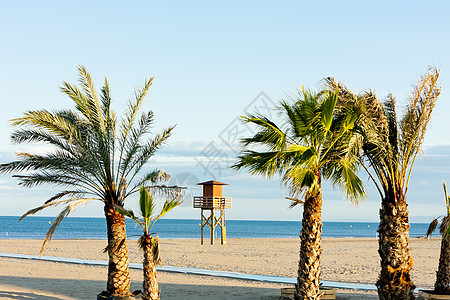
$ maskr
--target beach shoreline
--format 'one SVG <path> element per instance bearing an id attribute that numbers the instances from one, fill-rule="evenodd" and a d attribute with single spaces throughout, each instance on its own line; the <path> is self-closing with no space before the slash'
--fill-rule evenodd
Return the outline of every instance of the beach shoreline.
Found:
<path id="1" fill-rule="evenodd" d="M 227 245 L 211 244 L 200 245 L 200 239 L 161 239 L 161 248 L 164 265 L 235 272 L 250 274 L 290 277 L 296 277 L 299 247 L 299 238 L 264 239 L 258 238 L 228 239 Z M 94 298 L 106 285 L 106 267 L 79 265 L 18 259 L 0 258 L 0 299 L 18 299 L 13 293 L 33 294 L 39 299 L 80 299 Z M 281 288 L 288 285 L 203 276 L 159 272 L 158 277 L 164 299 L 278 299 Z M 378 243 L 375 238 L 324 238 L 322 242 L 322 280 L 349 283 L 375 284 L 379 271 Z M 412 238 L 411 243 L 412 256 L 415 261 L 412 277 L 418 288 L 432 288 L 438 263 L 440 239 L 434 238 L 429 240 Z M 68 257 L 90 260 L 107 260 L 107 255 L 102 251 L 106 245 L 106 240 L 52 240 L 43 255 L 47 256 Z M 0 252 L 30 255 L 38 255 L 42 240 L 23 240 L 5 239 L 0 244 Z M 377 299 L 376 291 L 337 290 L 338 299 Z M 130 263 L 142 263 L 142 255 L 134 240 L 128 240 Z M 143 273 L 139 270 L 131 270 L 132 289 L 140 289 Z"/>

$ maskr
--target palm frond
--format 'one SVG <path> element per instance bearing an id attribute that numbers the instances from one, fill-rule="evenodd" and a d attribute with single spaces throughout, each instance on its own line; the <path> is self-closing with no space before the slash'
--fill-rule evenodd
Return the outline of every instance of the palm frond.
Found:
<path id="1" fill-rule="evenodd" d="M 439 228 L 439 231 L 443 238 L 449 235 L 450 233 L 450 216 L 443 216 L 441 222 L 441 224 Z"/>
<path id="2" fill-rule="evenodd" d="M 168 172 L 167 174 L 164 170 L 154 170 L 154 171 L 150 173 L 145 177 L 146 181 L 150 181 L 152 185 L 155 185 L 167 183 L 170 180 L 171 176 Z"/>
<path id="3" fill-rule="evenodd" d="M 262 116 L 247 115 L 249 116 L 241 116 L 241 117 L 245 123 L 250 123 L 256 125 L 259 130 L 253 137 L 249 138 L 244 138 L 241 142 L 243 146 L 247 146 L 255 144 L 268 146 L 271 151 L 280 150 L 284 149 L 286 144 L 286 136 L 284 132 L 275 124 L 267 118 Z"/>
<path id="4" fill-rule="evenodd" d="M 12 126 L 26 126 L 47 132 L 61 138 L 68 140 L 72 139 L 76 130 L 71 123 L 66 120 L 57 113 L 53 113 L 49 111 L 45 110 L 36 110 L 32 111 L 27 111 L 23 117 L 17 118 L 10 121 Z M 20 139 L 19 142 L 23 142 Z"/>
<path id="5" fill-rule="evenodd" d="M 142 150 L 143 144 L 142 146 L 140 142 L 142 138 L 148 131 L 150 127 L 153 122 L 153 114 L 151 111 L 146 114 L 142 114 L 142 115 L 137 128 L 131 128 L 130 135 L 126 143 L 124 151 L 123 158 L 120 164 L 120 169 L 117 171 L 125 177 L 125 172 L 129 170 L 129 166 L 135 158 Z"/>
<path id="6" fill-rule="evenodd" d="M 139 218 L 135 216 L 134 212 L 132 210 L 128 210 L 116 204 L 115 203 L 114 207 L 119 213 L 134 220 L 138 225 L 140 222 Z"/>
<path id="7" fill-rule="evenodd" d="M 427 126 L 431 118 L 431 115 L 441 91 L 441 87 L 437 84 L 440 72 L 437 68 L 431 67 L 428 73 L 419 80 L 413 91 L 409 101 L 406 112 L 400 122 L 401 138 L 401 142 L 402 163 L 401 161 L 402 171 L 405 175 L 405 190 L 407 190 L 413 166 L 417 155 L 421 148 L 424 139 Z"/>
<path id="8" fill-rule="evenodd" d="M 111 119 L 111 101 L 110 88 L 109 83 L 106 77 L 105 76 L 104 84 L 102 88 L 101 89 L 101 106 L 103 110 L 103 117 L 107 123 L 106 122 L 107 126 L 107 127 L 111 127 L 111 124 L 107 124 Z"/>
<path id="9" fill-rule="evenodd" d="M 145 187 L 141 187 L 140 192 L 140 197 L 139 201 L 140 205 L 140 212 L 144 219 L 150 219 L 153 215 L 156 204 L 154 203 L 153 198 L 150 194 Z"/>
<path id="10" fill-rule="evenodd" d="M 354 171 L 357 167 L 353 161 L 349 160 L 342 160 L 334 169 L 334 171 L 330 179 L 335 187 L 339 188 L 345 192 L 346 196 L 351 202 L 356 203 L 366 199 L 366 195 L 363 183 Z"/>
<path id="11" fill-rule="evenodd" d="M 152 225 L 150 228 L 152 227 L 155 222 L 173 209 L 178 206 L 183 202 L 177 197 L 171 200 L 170 201 L 166 200 L 159 214 L 155 217 Z"/>
<path id="12" fill-rule="evenodd" d="M 105 120 L 103 114 L 104 110 L 101 106 L 92 78 L 90 74 L 85 68 L 85 67 L 80 65 L 78 68 L 79 78 L 79 82 L 83 90 L 83 96 L 85 106 L 82 112 L 86 112 L 85 116 L 89 121 L 92 125 L 95 130 L 100 137 L 105 137 L 107 136 Z M 102 145 L 105 140 L 100 138 L 100 145 Z"/>
<path id="13" fill-rule="evenodd" d="M 66 196 L 71 196 L 73 199 L 73 196 L 77 196 L 79 198 L 83 198 L 83 196 L 87 193 L 84 191 L 65 191 L 58 193 L 43 203 L 46 204 L 47 204 L 59 199 Z"/>
<path id="14" fill-rule="evenodd" d="M 155 197 L 159 197 L 167 199 L 181 199 L 183 198 L 186 187 L 178 186 L 156 185 L 149 185 L 144 187 L 149 191 L 151 195 Z"/>
<path id="15" fill-rule="evenodd" d="M 290 195 L 294 196 L 298 196 L 304 193 L 308 193 L 313 194 L 318 192 L 319 188 L 319 178 L 314 170 L 310 169 L 300 166 L 293 166 L 284 173 L 282 180 L 282 185 L 289 188 Z"/>
<path id="16" fill-rule="evenodd" d="M 67 95 L 71 100 L 75 102 L 77 111 L 78 111 L 88 120 L 90 119 L 89 114 L 89 109 L 87 104 L 88 100 L 87 100 L 85 95 L 80 91 L 76 85 L 73 85 L 67 82 L 63 82 L 63 84 L 60 88 L 61 92 Z"/>
<path id="17" fill-rule="evenodd" d="M 115 169 L 114 161 L 115 147 L 115 136 L 116 120 L 114 112 L 111 109 L 111 100 L 110 89 L 108 81 L 106 77 L 105 78 L 104 84 L 101 90 L 101 105 L 103 117 L 105 121 L 105 133 L 104 138 L 105 142 L 105 146 L 107 150 L 107 154 L 110 160 L 107 162 L 111 169 L 110 176 L 114 181 L 115 173 L 114 175 Z"/>
<path id="18" fill-rule="evenodd" d="M 71 143 L 72 139 L 67 140 L 40 130 L 15 130 L 11 135 L 11 141 L 18 144 L 21 143 L 29 143 L 40 142 L 49 144 L 57 147 L 68 152 L 73 155 L 75 152 L 74 146 Z"/>
<path id="19" fill-rule="evenodd" d="M 147 245 L 151 248 L 153 259 L 153 263 L 158 266 L 163 264 L 160 251 L 159 241 L 159 237 L 155 232 L 151 234 L 156 236 L 154 237 L 150 237 L 150 245 Z M 144 250 L 147 244 L 147 236 L 144 234 L 139 238 L 137 242 L 140 249 Z"/>
<path id="20" fill-rule="evenodd" d="M 49 185 L 65 187 L 76 187 L 86 191 L 88 193 L 101 197 L 105 196 L 103 195 L 101 187 L 89 182 L 74 178 L 71 176 L 59 174 L 55 174 L 44 171 L 40 172 L 34 173 L 27 175 L 13 175 L 14 178 L 19 178 L 20 180 L 19 185 L 28 188 L 43 185 Z"/>
<path id="21" fill-rule="evenodd" d="M 153 77 L 149 80 L 145 80 L 144 87 L 135 91 L 135 99 L 129 101 L 127 110 L 124 117 L 121 121 L 120 127 L 119 146 L 119 170 L 122 169 L 121 165 L 123 160 L 123 156 L 127 145 L 130 133 L 131 132 L 136 118 L 139 110 L 148 91 L 153 81 Z M 124 174 L 120 174 L 117 171 L 117 176 L 123 177 Z"/>
<path id="22" fill-rule="evenodd" d="M 175 126 L 167 128 L 160 133 L 154 136 L 154 138 L 150 140 L 144 145 L 141 148 L 139 152 L 135 156 L 132 163 L 128 167 L 128 171 L 127 169 L 124 176 L 130 176 L 130 183 L 141 170 L 144 165 L 152 158 L 157 150 L 164 145 L 169 137 L 170 137 Z"/>
<path id="23" fill-rule="evenodd" d="M 120 248 L 126 243 L 126 239 L 124 238 L 120 238 L 118 239 L 112 239 L 108 244 L 103 250 L 103 253 L 108 253 L 115 252 Z"/>
<path id="24" fill-rule="evenodd" d="M 325 131 L 329 131 L 331 127 L 333 119 L 335 107 L 336 107 L 337 99 L 337 95 L 334 93 L 327 93 L 324 101 L 321 102 L 321 121 L 323 128 L 324 126 Z"/>
<path id="25" fill-rule="evenodd" d="M 21 160 L 12 162 L 1 166 L 0 167 L 4 169 L 4 173 L 7 169 L 10 171 L 35 171 L 39 170 L 48 174 L 56 176 L 69 177 L 77 178 L 79 182 L 85 183 L 91 187 L 95 188 L 99 188 L 98 182 L 102 182 L 103 178 L 99 176 L 96 164 L 90 161 L 89 157 L 75 157 L 64 151 L 56 150 L 46 155 L 38 155 L 27 153 L 15 153 Z"/>
<path id="26" fill-rule="evenodd" d="M 293 158 L 289 153 L 285 151 L 265 152 L 258 152 L 250 150 L 248 151 L 243 151 L 241 155 L 237 157 L 238 161 L 231 168 L 237 171 L 243 168 L 247 168 L 250 174 L 255 174 L 264 176 L 268 178 L 272 178 L 275 174 L 282 174 L 282 172 L 288 168 L 290 162 Z"/>
<path id="27" fill-rule="evenodd" d="M 433 219 L 431 223 L 430 223 L 426 233 L 426 236 L 429 237 L 437 227 L 438 223 L 439 223 L 438 218 L 434 218 L 436 219 Z"/>
<path id="28" fill-rule="evenodd" d="M 290 205 L 289 205 L 288 209 L 291 209 L 300 204 L 302 205 L 306 202 L 297 198 L 287 197 L 286 198 L 286 199 L 291 201 Z"/>
<path id="29" fill-rule="evenodd" d="M 32 209 L 28 211 L 23 215 L 20 217 L 19 222 L 27 216 L 35 214 L 40 211 L 46 208 L 51 206 L 68 205 L 72 202 L 77 201 L 85 200 L 86 201 L 98 200 L 100 199 L 90 198 L 75 199 L 67 199 L 56 201 L 49 202 L 45 204 L 38 207 Z"/>
<path id="30" fill-rule="evenodd" d="M 318 136 L 324 134 L 324 129 L 321 122 L 322 116 L 320 108 L 319 95 L 317 94 L 301 94 L 299 99 L 292 104 L 284 101 L 280 103 L 282 111 L 286 116 L 286 121 L 292 134 L 291 139 L 292 137 L 293 142 L 297 140 L 301 143 L 302 139 L 305 143 L 311 136 L 311 131 L 315 131 Z M 309 140 L 309 144 L 313 142 L 313 140 Z"/>
<path id="31" fill-rule="evenodd" d="M 447 216 L 450 216 L 450 197 L 447 192 L 447 189 L 445 181 L 443 181 L 444 197 L 446 205 L 447 212 Z"/>
<path id="32" fill-rule="evenodd" d="M 383 108 L 385 116 L 387 121 L 387 125 L 389 130 L 388 139 L 390 148 L 392 152 L 392 156 L 391 159 L 394 160 L 393 164 L 397 164 L 396 161 L 398 161 L 398 154 L 399 150 L 398 143 L 399 139 L 398 134 L 397 115 L 396 110 L 396 102 L 394 97 L 390 93 L 387 98 L 383 103 Z"/>
<path id="33" fill-rule="evenodd" d="M 56 230 L 62 221 L 79 207 L 80 205 L 85 204 L 90 201 L 96 199 L 73 199 L 70 204 L 69 204 L 61 211 L 53 222 L 51 226 L 46 234 L 46 236 L 41 246 L 40 251 L 40 255 L 42 255 L 46 247 L 52 238 Z M 22 215 L 21 220 L 23 217 Z"/>
<path id="34" fill-rule="evenodd" d="M 95 176 L 100 176 L 107 177 L 104 169 L 99 166 L 100 157 L 95 153 L 99 153 L 92 148 L 99 144 L 92 139 L 89 125 L 79 118 L 75 116 L 73 112 L 69 111 L 58 111 L 53 113 L 43 110 L 39 111 L 32 111 L 25 113 L 24 117 L 13 120 L 12 123 L 15 126 L 27 125 L 37 127 L 43 130 L 19 130 L 11 137 L 19 142 L 29 141 L 28 142 L 39 140 L 58 146 L 62 150 L 74 157 L 78 158 L 83 155 L 83 162 L 87 161 L 97 165 L 96 171 L 92 173 Z M 84 166 L 89 166 L 85 162 Z"/>
<path id="35" fill-rule="evenodd" d="M 134 185 L 128 192 L 127 196 L 132 194 L 138 191 L 141 186 L 156 185 L 163 184 L 170 180 L 170 174 L 169 174 L 162 170 L 154 170 L 145 174 L 143 177 L 136 181 L 135 181 Z"/>
<path id="36" fill-rule="evenodd" d="M 154 264 L 157 265 L 161 265 L 163 264 L 160 249 L 159 237 L 156 233 L 155 235 L 156 235 L 152 241 L 153 241 L 152 247 L 153 251 L 153 256 Z"/>

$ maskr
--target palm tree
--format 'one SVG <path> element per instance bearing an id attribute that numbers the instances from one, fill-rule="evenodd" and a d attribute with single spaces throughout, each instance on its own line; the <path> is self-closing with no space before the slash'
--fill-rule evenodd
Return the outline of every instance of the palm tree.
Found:
<path id="1" fill-rule="evenodd" d="M 381 103 L 371 91 L 356 95 L 351 92 L 342 84 L 335 82 L 333 78 L 327 78 L 327 84 L 330 90 L 334 91 L 338 90 L 340 101 L 349 106 L 364 107 L 365 114 L 355 123 L 364 140 L 362 149 L 363 153 L 360 162 L 374 183 L 381 197 L 380 222 L 378 230 L 379 236 L 379 253 L 381 260 L 381 271 L 376 285 L 380 299 L 384 300 L 399 299 L 414 299 L 414 286 L 410 273 L 414 264 L 410 254 L 409 239 L 409 219 L 406 198 L 409 181 L 416 158 L 421 148 L 427 127 L 434 107 L 441 90 L 437 83 L 439 76 L 439 70 L 435 68 L 430 68 L 428 73 L 419 80 L 410 96 L 405 113 L 398 122 L 397 118 L 395 98 L 390 95 Z M 375 175 L 368 170 L 372 169 Z"/>
<path id="2" fill-rule="evenodd" d="M 243 117 L 245 122 L 256 125 L 258 131 L 254 136 L 242 140 L 244 149 L 233 167 L 236 171 L 245 167 L 252 174 L 256 174 L 271 178 L 277 175 L 282 175 L 282 184 L 288 187 L 293 204 L 302 203 L 304 207 L 302 221 L 300 255 L 296 288 L 294 295 L 296 299 L 321 299 L 319 291 L 322 223 L 321 218 L 322 196 L 322 178 L 329 179 L 334 185 L 343 189 L 350 200 L 356 202 L 365 197 L 364 186 L 355 173 L 356 161 L 353 150 L 354 144 L 358 144 L 353 133 L 353 126 L 361 112 L 354 110 L 355 106 L 342 106 L 337 102 L 338 98 L 336 93 L 330 92 L 315 93 L 303 90 L 298 92 L 298 97 L 293 103 L 281 102 L 280 113 L 284 118 L 282 127 L 262 115 L 250 115 Z M 301 194 L 305 197 L 303 201 L 298 199 Z"/>
<path id="3" fill-rule="evenodd" d="M 161 264 L 162 263 L 159 249 L 159 239 L 157 233 L 150 233 L 151 229 L 158 219 L 159 219 L 172 209 L 181 204 L 181 202 L 177 196 L 171 200 L 166 200 L 158 215 L 154 215 L 156 206 L 150 193 L 143 187 L 140 188 L 140 197 L 139 201 L 140 205 L 140 212 L 142 220 L 135 216 L 134 212 L 130 210 L 126 210 L 120 207 L 117 207 L 118 211 L 124 215 L 132 219 L 142 227 L 143 235 L 139 238 L 138 243 L 144 253 L 143 270 L 144 274 L 143 289 L 143 299 L 148 300 L 153 300 L 160 299 L 160 294 L 157 281 L 156 272 L 156 265 Z"/>
<path id="4" fill-rule="evenodd" d="M 126 113 L 120 121 L 118 132 L 116 114 L 111 109 L 111 98 L 109 84 L 107 78 L 98 96 L 91 76 L 83 66 L 78 66 L 81 89 L 64 81 L 61 91 L 75 103 L 75 110 L 34 110 L 26 112 L 22 117 L 12 120 L 12 125 L 19 128 L 10 135 L 13 143 L 38 142 L 51 145 L 53 150 L 45 154 L 19 153 L 16 161 L 0 165 L 0 173 L 18 172 L 13 176 L 18 178 L 21 186 L 30 187 L 45 185 L 64 187 L 64 189 L 49 199 L 42 205 L 27 212 L 20 219 L 49 207 L 64 206 L 48 231 L 41 248 L 41 255 L 60 223 L 81 205 L 93 200 L 98 200 L 104 203 L 104 213 L 107 223 L 108 245 L 105 250 L 109 257 L 107 291 L 108 295 L 126 296 L 130 294 L 130 281 L 124 216 L 118 212 L 115 206 L 122 207 L 126 198 L 139 190 L 140 186 L 145 185 L 162 192 L 177 192 L 177 189 L 171 189 L 162 184 L 169 178 L 165 172 L 158 170 L 147 172 L 138 177 L 145 165 L 170 136 L 174 127 L 168 127 L 158 134 L 149 137 L 150 127 L 153 122 L 153 111 L 145 112 L 138 116 L 139 111 L 153 80 L 145 80 L 143 87 L 136 90 L 134 99 L 129 101 Z"/>
<path id="5" fill-rule="evenodd" d="M 436 228 L 441 218 L 441 224 L 439 230 L 442 236 L 440 256 L 438 270 L 436 274 L 435 291 L 436 293 L 444 295 L 450 295 L 450 237 L 449 233 L 450 229 L 450 197 L 447 192 L 447 188 L 445 182 L 443 182 L 444 195 L 446 204 L 447 214 L 443 216 L 436 218 L 431 222 L 426 234 L 428 238 Z"/>

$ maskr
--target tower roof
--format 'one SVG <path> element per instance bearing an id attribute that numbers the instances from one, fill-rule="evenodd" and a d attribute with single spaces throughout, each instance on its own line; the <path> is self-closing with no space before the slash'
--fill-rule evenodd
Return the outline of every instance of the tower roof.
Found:
<path id="1" fill-rule="evenodd" d="M 213 180 L 209 180 L 211 181 L 201 182 L 203 183 L 199 183 L 196 185 L 228 185 L 228 184 L 220 182 Z"/>

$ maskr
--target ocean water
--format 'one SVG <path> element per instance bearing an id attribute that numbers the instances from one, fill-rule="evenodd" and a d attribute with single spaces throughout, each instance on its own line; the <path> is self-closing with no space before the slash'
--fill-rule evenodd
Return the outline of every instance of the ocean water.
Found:
<path id="1" fill-rule="evenodd" d="M 301 228 L 301 221 L 260 221 L 226 220 L 226 226 L 227 238 L 298 238 Z M 18 223 L 19 216 L 0 216 L 0 239 L 42 239 L 51 225 L 54 217 L 28 217 Z M 106 239 L 106 222 L 104 218 L 94 218 L 70 217 L 62 222 L 54 235 L 53 239 Z M 200 238 L 200 220 L 186 219 L 159 219 L 151 231 L 158 233 L 161 238 Z M 323 226 L 322 237 L 336 238 L 341 237 L 377 237 L 378 223 L 350 222 L 324 222 Z M 410 236 L 415 237 L 424 236 L 429 224 L 423 223 L 411 223 Z M 130 239 L 137 239 L 141 233 L 141 228 L 135 226 L 134 221 L 127 219 L 127 234 Z M 205 238 L 209 239 L 209 229 L 205 227 Z M 220 228 L 216 227 L 216 236 L 220 238 Z"/>

